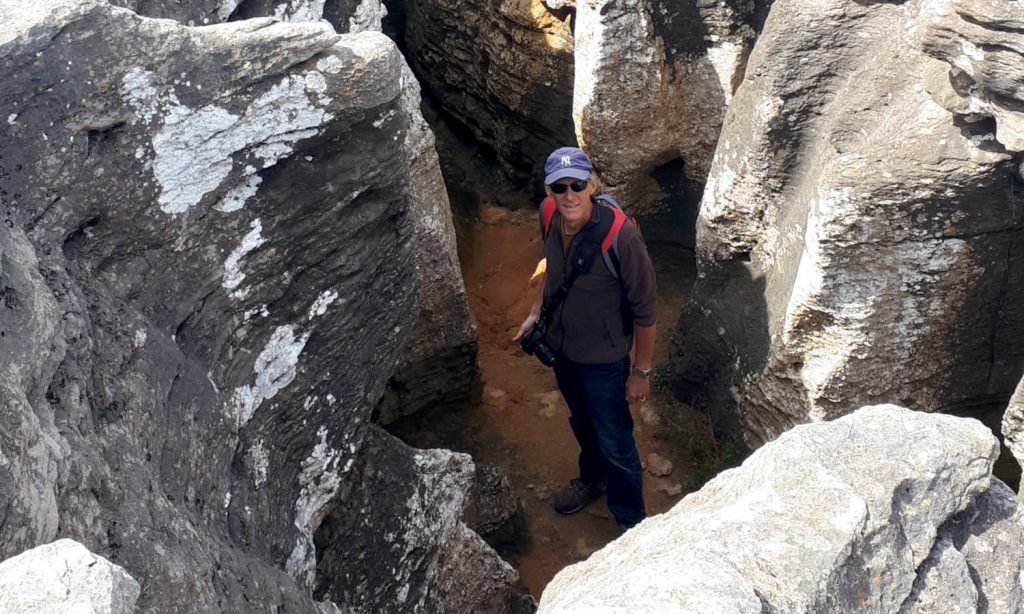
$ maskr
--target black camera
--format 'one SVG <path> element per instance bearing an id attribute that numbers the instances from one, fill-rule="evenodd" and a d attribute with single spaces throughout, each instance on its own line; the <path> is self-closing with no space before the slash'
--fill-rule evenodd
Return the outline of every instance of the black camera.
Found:
<path id="1" fill-rule="evenodd" d="M 544 339 L 547 331 L 547 319 L 542 316 L 534 325 L 528 334 L 520 340 L 520 346 L 525 353 L 529 355 L 534 355 L 546 366 L 553 367 L 556 361 L 556 355 Z"/>

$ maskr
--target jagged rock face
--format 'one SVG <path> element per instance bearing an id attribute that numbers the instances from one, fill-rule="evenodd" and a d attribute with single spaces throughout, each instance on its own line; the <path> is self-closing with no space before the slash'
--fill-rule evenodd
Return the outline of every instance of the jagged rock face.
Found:
<path id="1" fill-rule="evenodd" d="M 0 610 L 10 614 L 32 614 L 40 612 L 73 612 L 115 614 L 130 614 L 135 611 L 135 605 L 140 592 L 139 584 L 122 568 L 90 552 L 82 545 L 72 540 L 63 539 L 30 550 L 0 563 Z"/>
<path id="2" fill-rule="evenodd" d="M 550 151 L 563 144 L 575 142 L 572 120 L 573 48 L 569 9 L 550 10 L 539 0 L 405 0 L 407 27 L 405 37 L 410 63 L 432 95 L 447 112 L 469 128 L 478 140 L 486 144 L 496 152 L 498 165 L 509 178 L 520 185 L 537 178 L 538 169 Z"/>
<path id="3" fill-rule="evenodd" d="M 326 24 L 290 24 L 253 20 L 192 29 L 166 20 L 151 20 L 101 1 L 23 3 L 0 0 L 7 21 L 0 25 L 0 114 L 7 125 L 0 135 L 0 295 L 0 511 L 0 559 L 67 535 L 122 566 L 143 583 L 138 607 L 147 611 L 271 609 L 313 611 L 316 560 L 313 535 L 338 496 L 367 486 L 353 469 L 360 461 L 371 413 L 412 327 L 418 291 L 409 214 L 412 152 L 406 150 L 409 117 L 402 85 L 404 62 L 392 42 L 377 32 L 340 37 Z M 410 535 L 444 529 L 422 518 L 408 518 Z M 419 591 L 442 578 L 418 573 L 409 589 Z"/>
<path id="4" fill-rule="evenodd" d="M 968 508 L 948 521 L 939 528 L 935 545 L 919 571 L 911 596 L 904 605 L 900 612 L 922 613 L 939 611 L 1018 612 L 1024 607 L 1024 592 L 1019 575 L 1022 565 L 1024 514 L 1013 490 L 998 480 L 993 480 L 991 487 L 980 495 Z"/>
<path id="5" fill-rule="evenodd" d="M 319 579 L 316 596 L 329 599 L 347 612 L 533 612 L 533 599 L 527 594 L 510 590 L 519 577 L 513 568 L 494 555 L 493 550 L 460 520 L 474 481 L 475 467 L 468 456 L 444 450 L 416 450 L 405 446 L 379 428 L 372 429 L 363 453 L 353 469 L 352 490 L 328 513 L 317 535 Z M 435 582 L 422 582 L 421 577 L 433 578 Z"/>
<path id="6" fill-rule="evenodd" d="M 1022 59 L 1024 36 L 1015 26 L 1020 2 L 926 0 L 897 4 L 834 0 L 816 4 L 784 0 L 775 3 L 727 116 L 703 200 L 698 225 L 698 279 L 676 335 L 676 390 L 685 397 L 705 398 L 722 430 L 741 434 L 755 447 L 798 423 L 841 416 L 861 404 L 891 400 L 927 412 L 1006 402 L 1024 367 L 1024 302 L 1024 245 L 1019 147 L 1006 117 L 1018 118 L 998 66 Z M 968 41 L 1004 41 L 973 52 Z M 970 51 L 949 60 L 952 46 Z"/>
<path id="7" fill-rule="evenodd" d="M 112 4 L 129 9 L 143 16 L 173 19 L 188 25 L 209 25 L 233 20 L 269 17 L 282 21 L 299 22 L 314 22 L 323 19 L 332 24 L 338 33 L 350 33 L 381 30 L 381 20 L 387 12 L 380 0 L 109 0 Z"/>
<path id="8" fill-rule="evenodd" d="M 1020 381 L 1002 417 L 1001 431 L 1004 437 L 1004 442 L 1020 465 L 1024 466 L 1024 380 Z"/>
<path id="9" fill-rule="evenodd" d="M 378 407 L 376 420 L 384 425 L 437 404 L 456 407 L 478 399 L 480 392 L 475 323 L 470 313 L 458 257 L 451 211 L 434 144 L 434 137 L 419 111 L 420 100 L 419 85 L 408 67 L 403 80 L 406 90 L 402 98 L 403 108 L 409 127 L 405 134 L 405 148 L 410 154 L 410 192 L 416 242 L 415 264 L 421 278 L 418 315 L 408 345 L 405 349 Z"/>
<path id="10" fill-rule="evenodd" d="M 755 452 L 740 468 L 726 471 L 666 513 L 647 520 L 587 560 L 561 571 L 543 592 L 539 611 L 706 612 L 925 612 L 945 580 L 960 582 L 960 601 L 987 604 L 990 612 L 1015 612 L 1021 607 L 1022 538 L 1024 534 L 1021 508 L 1009 489 L 989 475 L 998 453 L 998 443 L 985 426 L 974 420 L 911 411 L 893 406 L 868 407 L 831 422 L 798 426 Z"/>
<path id="11" fill-rule="evenodd" d="M 466 404 L 479 396 L 475 324 L 470 313 L 458 261 L 450 208 L 434 145 L 434 137 L 419 111 L 420 100 L 419 85 L 410 71 L 403 76 L 402 109 L 409 127 L 405 134 L 405 146 L 411 157 L 410 169 L 417 270 L 423 279 L 419 299 L 420 309 L 411 339 L 380 404 L 377 420 L 384 425 L 439 403 L 450 405 Z M 380 0 L 289 1 L 255 0 L 210 2 L 194 5 L 164 2 L 114 2 L 148 16 L 167 17 L 194 23 L 211 23 L 268 16 L 291 22 L 315 22 L 324 18 L 339 32 L 381 31 L 381 19 L 387 12 Z"/>
<path id="12" fill-rule="evenodd" d="M 587 150 L 611 192 L 640 212 L 659 201 L 661 188 L 649 174 L 675 158 L 683 158 L 686 176 L 701 183 L 706 179 L 726 109 L 743 74 L 744 65 L 756 35 L 754 27 L 770 2 L 745 2 L 650 3 L 643 0 L 600 0 L 577 3 L 576 46 L 576 87 L 572 111 L 580 144 Z"/>

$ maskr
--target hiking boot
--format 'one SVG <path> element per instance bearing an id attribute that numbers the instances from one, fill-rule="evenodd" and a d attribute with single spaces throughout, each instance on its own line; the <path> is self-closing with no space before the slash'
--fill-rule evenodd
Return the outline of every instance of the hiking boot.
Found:
<path id="1" fill-rule="evenodd" d="M 565 515 L 573 514 L 581 510 L 590 503 L 599 497 L 603 490 L 602 485 L 589 483 L 578 478 L 570 481 L 569 485 L 556 493 L 553 500 L 554 509 L 559 513 Z"/>

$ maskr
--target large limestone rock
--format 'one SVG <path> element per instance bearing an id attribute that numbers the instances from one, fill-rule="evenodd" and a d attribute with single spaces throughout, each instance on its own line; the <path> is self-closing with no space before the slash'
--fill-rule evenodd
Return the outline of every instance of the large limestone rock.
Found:
<path id="1" fill-rule="evenodd" d="M 350 33 L 381 30 L 381 22 L 387 11 L 380 0 L 108 0 L 113 4 L 132 10 L 144 16 L 173 19 L 188 25 L 208 25 L 233 20 L 270 17 L 280 21 L 311 22 L 326 20 L 340 33 Z"/>
<path id="2" fill-rule="evenodd" d="M 569 8 L 548 9 L 540 0 L 405 0 L 406 27 L 405 38 L 410 63 L 428 90 L 445 111 L 467 127 L 477 139 L 497 153 L 496 164 L 517 185 L 536 179 L 539 166 L 554 148 L 575 140 L 572 120 L 573 46 Z"/>
<path id="3" fill-rule="evenodd" d="M 900 611 L 925 613 L 938 611 L 1019 612 L 1024 608 L 1024 587 L 1021 580 L 1022 554 L 1024 546 L 1024 512 L 1011 488 L 994 479 L 991 487 L 976 498 L 970 506 L 940 527 L 935 545 L 920 569 L 911 596 Z"/>
<path id="4" fill-rule="evenodd" d="M 1018 385 L 1003 415 L 1001 427 L 1001 431 L 1004 437 L 1004 443 L 1010 450 L 1017 463 L 1024 466 L 1024 378 Z"/>
<path id="5" fill-rule="evenodd" d="M 455 405 L 464 404 L 478 397 L 479 380 L 475 324 L 470 314 L 459 264 L 450 207 L 434 144 L 434 137 L 420 112 L 420 89 L 415 77 L 406 66 L 403 76 L 402 112 L 409 127 L 404 133 L 406 149 L 410 156 L 410 188 L 413 210 L 416 267 L 423 281 L 420 288 L 418 317 L 411 338 L 379 407 L 378 422 L 386 424 L 436 404 Z M 165 17 L 194 24 L 218 23 L 222 21 L 263 17 L 292 22 L 327 21 L 340 33 L 381 30 L 381 21 L 387 10 L 379 0 L 347 0 L 342 2 L 255 0 L 184 3 L 173 1 L 118 0 L 113 2 L 148 16 Z"/>
<path id="6" fill-rule="evenodd" d="M 533 612 L 535 603 L 527 593 L 511 590 L 518 578 L 516 570 L 494 555 L 494 551 L 461 520 L 474 480 L 475 467 L 468 456 L 444 450 L 416 450 L 408 448 L 377 427 L 369 435 L 363 453 L 353 470 L 352 490 L 327 515 L 317 535 L 319 581 L 316 592 L 329 598 L 347 612 L 390 612 L 415 611 L 444 613 L 479 612 Z M 422 582 L 424 575 L 433 581 Z"/>
<path id="7" fill-rule="evenodd" d="M 584 562 L 566 568 L 548 585 L 541 599 L 540 612 L 808 612 L 928 612 L 928 586 L 940 591 L 950 586 L 936 582 L 938 572 L 963 591 L 943 606 L 988 604 L 989 612 L 1019 611 L 1023 555 L 1020 546 L 1024 531 L 1020 506 L 1007 487 L 989 476 L 999 445 L 985 426 L 973 420 L 916 412 L 892 406 L 874 406 L 830 422 L 798 426 L 755 452 L 741 467 L 723 473 L 664 514 L 650 518 Z"/>
<path id="8" fill-rule="evenodd" d="M 458 256 L 451 210 L 434 144 L 434 137 L 419 111 L 420 102 L 419 85 L 407 67 L 403 80 L 405 91 L 402 98 L 403 109 L 409 128 L 405 133 L 405 148 L 410 154 L 411 202 L 416 243 L 415 262 L 421 279 L 418 315 L 412 334 L 378 407 L 377 421 L 385 425 L 435 405 L 457 407 L 479 399 L 480 391 L 475 322 L 470 314 Z"/>
<path id="9" fill-rule="evenodd" d="M 140 591 L 139 584 L 122 568 L 90 552 L 82 545 L 72 540 L 63 539 L 27 551 L 0 563 L 0 611 L 10 614 L 36 614 L 40 612 L 73 612 L 85 614 L 133 614 Z"/>
<path id="10" fill-rule="evenodd" d="M 0 1 L 0 82 L 0 115 L 6 124 L 0 135 L 0 365 L 0 559 L 68 535 L 123 567 L 143 584 L 138 606 L 144 611 L 251 610 L 313 611 L 316 607 L 316 534 L 325 516 L 355 492 L 371 500 L 373 487 L 356 474 L 368 436 L 386 459 L 411 455 L 396 442 L 375 440 L 369 419 L 412 328 L 418 292 L 410 215 L 410 121 L 402 85 L 404 63 L 394 44 L 378 32 L 340 36 L 327 24 L 289 24 L 260 19 L 196 28 L 148 18 L 97 0 Z M 454 526 L 449 518 L 409 516 L 396 542 L 431 547 Z M 460 579 L 458 569 L 484 574 L 487 565 L 413 574 L 408 589 L 418 596 Z M 444 482 L 460 469 L 437 463 L 429 480 Z M 373 526 L 377 511 L 369 508 L 363 521 Z"/>
<path id="11" fill-rule="evenodd" d="M 707 176 L 725 112 L 739 82 L 763 12 L 770 2 L 740 2 L 652 3 L 641 0 L 593 0 L 576 3 L 574 120 L 580 145 L 587 150 L 611 192 L 639 213 L 664 199 L 663 189 L 650 174 L 672 160 L 682 158 L 684 171 L 691 180 L 703 182 Z"/>
<path id="12" fill-rule="evenodd" d="M 676 341 L 676 390 L 684 396 L 708 402 L 719 426 L 755 447 L 803 421 L 835 418 L 862 404 L 891 400 L 912 408 L 930 411 L 1005 404 L 1024 368 L 1024 265 L 1024 193 L 1019 189 L 1022 151 L 1015 127 L 1023 94 L 1011 85 L 1024 62 L 1019 2 L 917 0 L 900 4 L 832 0 L 816 3 L 776 1 L 728 113 L 705 192 L 698 223 L 698 279 L 681 321 Z"/>

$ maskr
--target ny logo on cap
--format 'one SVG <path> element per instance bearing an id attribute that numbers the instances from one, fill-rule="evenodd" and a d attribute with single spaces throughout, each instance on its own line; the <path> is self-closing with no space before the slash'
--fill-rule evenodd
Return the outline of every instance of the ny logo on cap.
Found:
<path id="1" fill-rule="evenodd" d="M 563 155 L 560 160 L 561 166 L 565 167 L 571 165 L 571 155 Z"/>

